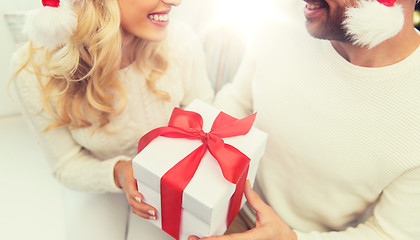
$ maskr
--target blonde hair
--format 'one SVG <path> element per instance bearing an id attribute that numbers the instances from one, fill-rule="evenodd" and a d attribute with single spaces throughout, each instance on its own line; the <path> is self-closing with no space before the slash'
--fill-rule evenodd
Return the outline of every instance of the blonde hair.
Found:
<path id="1" fill-rule="evenodd" d="M 93 1 L 86 1 L 82 4 L 77 4 L 74 9 L 78 16 L 78 26 L 70 42 L 52 51 L 42 48 L 34 48 L 30 43 L 30 52 L 28 60 L 18 72 L 30 65 L 43 89 L 43 100 L 44 108 L 54 117 L 54 121 L 45 131 L 58 127 L 66 126 L 72 129 L 88 127 L 92 126 L 106 131 L 105 126 L 110 122 L 111 118 L 122 112 L 126 105 L 126 96 L 118 78 L 118 73 L 120 69 L 122 54 L 122 34 L 120 28 L 120 14 L 117 0 L 97 0 Z M 150 90 L 164 100 L 169 100 L 170 96 L 165 92 L 156 88 L 156 82 L 166 70 L 168 65 L 164 43 L 155 43 L 137 38 L 134 49 L 136 65 L 145 76 Z M 45 51 L 45 62 L 36 62 L 34 56 L 36 51 Z M 41 77 L 47 77 L 46 83 L 41 81 Z M 47 65 L 47 72 L 44 70 Z"/>

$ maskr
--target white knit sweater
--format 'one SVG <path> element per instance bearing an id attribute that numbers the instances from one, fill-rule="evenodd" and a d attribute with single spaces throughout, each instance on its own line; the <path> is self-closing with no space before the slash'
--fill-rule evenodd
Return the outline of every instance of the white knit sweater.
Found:
<path id="1" fill-rule="evenodd" d="M 140 137 L 155 127 L 166 125 L 173 108 L 186 105 L 197 97 L 209 103 L 213 100 L 213 91 L 205 68 L 204 57 L 199 40 L 190 29 L 183 25 L 173 22 L 170 26 L 167 40 L 169 45 L 169 68 L 159 81 L 157 87 L 168 92 L 171 97 L 170 102 L 162 100 L 149 91 L 144 77 L 133 64 L 121 70 L 119 76 L 126 93 L 128 102 L 123 112 L 112 120 L 106 127 L 115 134 L 108 134 L 100 130 L 91 136 L 92 128 L 86 128 L 70 131 L 65 127 L 58 128 L 47 132 L 42 132 L 51 122 L 51 117 L 42 108 L 40 87 L 34 75 L 27 71 L 21 72 L 16 80 L 16 88 L 22 104 L 23 113 L 32 128 L 56 178 L 65 185 L 73 189 L 90 192 L 115 192 L 122 191 L 114 184 L 113 171 L 115 163 L 119 160 L 130 160 L 137 154 L 137 145 Z M 26 59 L 28 45 L 24 46 L 15 54 L 12 66 L 12 72 Z"/>
<path id="2" fill-rule="evenodd" d="M 366 68 L 353 65 L 343 59 L 334 49 L 329 41 L 315 39 L 308 35 L 302 25 L 302 30 L 290 29 L 280 23 L 272 23 L 252 46 L 233 83 L 225 87 L 216 97 L 216 105 L 226 111 L 239 117 L 257 111 L 256 126 L 269 134 L 266 152 L 259 169 L 255 187 L 263 199 L 297 232 L 299 240 L 420 240 L 420 48 L 400 62 L 390 66 L 378 68 Z"/>

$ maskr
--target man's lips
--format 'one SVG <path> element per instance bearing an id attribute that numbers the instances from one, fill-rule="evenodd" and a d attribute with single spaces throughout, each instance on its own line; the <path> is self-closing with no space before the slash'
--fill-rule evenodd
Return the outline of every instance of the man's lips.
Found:
<path id="1" fill-rule="evenodd" d="M 304 13 L 306 18 L 308 19 L 312 19 L 316 18 L 320 16 L 324 13 L 325 9 L 327 9 L 328 5 L 326 1 L 322 0 L 306 0 L 306 5 L 304 9 Z"/>
<path id="2" fill-rule="evenodd" d="M 306 8 L 309 10 L 314 10 L 322 8 L 327 7 L 327 3 L 324 1 L 308 1 L 310 0 L 304 2 L 308 3 L 306 4 Z"/>

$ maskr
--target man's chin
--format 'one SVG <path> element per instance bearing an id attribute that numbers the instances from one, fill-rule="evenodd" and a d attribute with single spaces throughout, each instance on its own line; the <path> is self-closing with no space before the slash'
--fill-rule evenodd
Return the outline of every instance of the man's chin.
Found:
<path id="1" fill-rule="evenodd" d="M 325 39 L 325 33 L 322 32 L 319 27 L 315 26 L 315 24 L 310 22 L 308 19 L 306 22 L 306 28 L 308 33 L 313 37 L 319 39 Z"/>
<path id="2" fill-rule="evenodd" d="M 316 24 L 312 22 L 308 21 L 306 21 L 306 28 L 308 33 L 313 37 L 319 39 L 325 40 L 346 41 L 346 42 L 349 40 L 344 30 L 340 28 L 331 28 L 333 27 L 328 28 L 325 24 Z"/>

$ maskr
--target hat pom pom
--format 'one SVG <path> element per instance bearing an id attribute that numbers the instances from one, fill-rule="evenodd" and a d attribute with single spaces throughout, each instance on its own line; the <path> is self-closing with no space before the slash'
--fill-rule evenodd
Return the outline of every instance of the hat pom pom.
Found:
<path id="1" fill-rule="evenodd" d="M 72 10 L 70 6 L 62 6 L 58 7 L 44 7 L 37 9 L 32 10 L 27 13 L 25 23 L 23 27 L 23 31 L 28 35 L 29 39 L 50 49 L 54 49 L 56 47 L 65 43 L 69 40 L 77 26 L 77 17 L 73 10 Z"/>
<path id="2" fill-rule="evenodd" d="M 370 49 L 376 46 L 382 42 L 397 35 L 401 30 L 404 24 L 404 13 L 402 7 L 396 4 L 392 6 L 387 6 L 375 0 L 373 1 L 360 1 L 357 7 L 348 8 L 345 13 L 346 17 L 343 23 L 345 29 L 352 42 L 356 45 L 369 48 Z"/>

